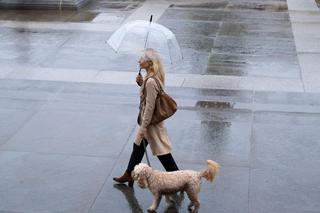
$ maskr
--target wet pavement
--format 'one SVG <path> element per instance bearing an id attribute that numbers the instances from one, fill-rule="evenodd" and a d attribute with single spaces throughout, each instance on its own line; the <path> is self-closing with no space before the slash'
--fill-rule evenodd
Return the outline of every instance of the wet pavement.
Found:
<path id="1" fill-rule="evenodd" d="M 0 212 L 7 213 L 48 212 L 85 213 L 120 212 L 145 212 L 153 200 L 149 190 L 114 184 L 112 177 L 120 175 L 126 167 L 137 128 L 136 119 L 138 111 L 138 87 L 127 82 L 126 75 L 137 70 L 136 58 L 129 55 L 116 55 L 105 43 L 112 31 L 73 29 L 57 29 L 65 23 L 102 24 L 107 27 L 111 24 L 121 25 L 138 8 L 143 5 L 143 1 L 104 1 L 93 2 L 79 11 L 63 11 L 62 15 L 54 11 L 20 11 L 6 10 L 0 11 L 0 20 L 5 21 L 16 21 L 21 27 L 7 27 L 0 25 L 0 134 Z M 205 167 L 205 160 L 211 159 L 221 163 L 221 171 L 214 185 L 203 180 L 200 196 L 201 204 L 200 212 L 251 213 L 283 213 L 320 212 L 319 156 L 320 118 L 320 93 L 317 88 L 300 91 L 274 90 L 272 84 L 261 89 L 215 89 L 202 87 L 206 82 L 194 81 L 193 86 L 168 86 L 168 91 L 177 100 L 179 108 L 176 114 L 166 122 L 173 149 L 173 154 L 180 168 L 199 170 Z M 195 79 L 199 76 L 222 77 L 260 78 L 261 82 L 269 79 L 302 81 L 307 88 L 308 84 L 304 80 L 303 65 L 300 60 L 300 50 L 295 38 L 286 1 L 257 1 L 214 1 L 208 2 L 175 1 L 165 10 L 158 22 L 167 26 L 176 34 L 185 57 L 184 63 L 165 66 L 171 81 L 179 81 L 174 76 L 193 75 Z M 54 78 L 73 69 L 74 79 L 85 78 L 91 73 L 95 76 L 102 73 L 113 75 L 117 73 L 123 74 L 123 83 L 92 82 L 75 81 L 69 78 Z M 188 197 L 178 199 L 177 205 L 168 208 L 162 200 L 158 212 L 187 212 Z M 49 80 L 40 79 L 41 70 L 54 73 Z M 164 170 L 156 158 L 151 156 L 151 163 L 155 168 Z M 48 28 L 30 27 L 27 23 L 43 24 Z M 315 52 L 313 48 L 312 54 L 303 56 L 313 59 Z M 57 23 L 56 28 L 50 28 L 51 21 Z"/>

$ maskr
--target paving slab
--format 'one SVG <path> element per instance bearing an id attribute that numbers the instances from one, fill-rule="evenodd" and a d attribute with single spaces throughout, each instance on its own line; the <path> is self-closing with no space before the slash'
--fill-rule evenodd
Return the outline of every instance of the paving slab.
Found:
<path id="1" fill-rule="evenodd" d="M 295 0 L 287 0 L 288 8 L 289 10 L 298 11 L 319 11 L 318 7 L 317 6 L 315 1 L 313 0 L 308 0 L 301 2 L 303 1 Z"/>
<path id="2" fill-rule="evenodd" d="M 1 167 L 0 177 L 1 181 L 0 183 L 1 187 L 0 194 L 1 199 L 0 208 L 5 211 L 14 212 L 87 212 L 108 175 L 113 164 L 113 160 L 109 158 L 99 158 L 78 156 L 58 155 L 48 155 L 25 152 L 21 152 L 1 151 L 0 163 Z"/>
<path id="3" fill-rule="evenodd" d="M 250 193 L 249 197 L 250 201 L 249 208 L 249 212 L 260 212 L 264 213 L 271 212 L 292 212 L 296 213 L 303 212 L 310 212 L 314 213 L 319 211 L 319 205 L 317 201 L 319 198 L 319 192 L 318 181 L 315 177 L 319 176 L 319 173 L 317 169 L 310 170 L 302 172 L 298 172 L 296 167 L 294 170 L 290 170 L 268 169 L 269 170 L 255 169 L 251 170 L 250 179 Z M 310 178 L 306 178 L 307 175 Z"/>
<path id="4" fill-rule="evenodd" d="M 319 11 L 290 11 L 290 20 L 293 22 L 298 22 L 315 23 L 319 23 L 320 21 L 320 16 Z"/>
<path id="5" fill-rule="evenodd" d="M 317 38 L 317 37 L 304 36 L 300 35 L 298 36 L 297 34 L 296 39 L 296 46 L 297 52 L 302 53 L 320 53 L 320 37 Z"/>
<path id="6" fill-rule="evenodd" d="M 1 79 L 0 94 L 0 105 L 2 109 L 24 110 L 27 111 L 36 112 L 47 103 L 47 101 L 55 95 L 61 88 L 60 86 L 54 83 L 44 82 L 39 82 L 20 80 L 5 80 Z"/>
<path id="7" fill-rule="evenodd" d="M 136 116 L 131 114 L 129 109 L 129 114 L 120 113 L 119 107 L 112 107 L 106 109 L 100 113 L 86 112 L 83 110 L 77 112 L 63 111 L 60 109 L 59 111 L 47 110 L 44 109 L 38 113 L 21 128 L 17 134 L 8 141 L 0 148 L 5 150 L 26 151 L 33 151 L 45 153 L 53 153 L 76 154 L 95 156 L 106 156 L 115 157 L 121 150 L 123 145 L 126 141 L 136 123 L 132 121 L 132 125 L 127 124 L 127 119 L 135 121 Z M 106 125 L 106 120 L 117 120 L 117 125 L 121 125 L 122 132 L 118 132 L 112 122 Z M 119 114 L 122 114 L 124 117 L 120 119 Z M 117 114 L 117 118 L 113 117 Z"/>
<path id="8" fill-rule="evenodd" d="M 15 110 L 3 109 L 3 107 L 0 111 L 0 138 L 0 145 L 4 144 L 5 143 L 12 137 L 13 137 L 16 132 L 33 116 L 34 112 L 19 110 Z"/>
<path id="9" fill-rule="evenodd" d="M 314 62 L 316 61 L 319 56 L 319 54 L 299 54 L 299 59 L 301 66 L 301 70 L 302 76 L 305 86 L 307 92 L 317 92 L 317 94 L 320 90 L 319 82 L 320 78 L 318 67 Z"/>
<path id="10" fill-rule="evenodd" d="M 252 147 L 252 166 L 255 168 L 266 168 L 293 171 L 306 165 L 308 165 L 308 171 L 316 170 L 316 168 L 320 160 L 316 153 L 319 151 L 320 147 L 317 141 L 319 129 L 311 124 L 299 125 L 294 125 L 289 126 L 281 124 L 281 120 L 277 125 L 257 124 L 253 124 Z M 295 114 L 291 112 L 291 117 L 295 117 Z M 314 115 L 319 120 L 319 116 Z"/>
<path id="11" fill-rule="evenodd" d="M 254 113 L 254 122 L 258 123 L 267 124 L 272 124 L 277 123 L 283 125 L 299 125 L 297 126 L 304 125 L 308 125 L 306 126 L 313 125 L 319 125 L 319 118 L 318 113 L 314 113 L 284 112 L 261 111 L 260 111 Z"/>
<path id="12" fill-rule="evenodd" d="M 293 23 L 292 24 L 292 29 L 295 37 L 298 36 L 307 36 L 313 38 L 318 38 L 320 37 L 319 32 L 320 34 L 320 23 L 305 23 L 295 22 Z"/>
<path id="13" fill-rule="evenodd" d="M 254 101 L 255 103 L 268 104 L 278 104 L 278 105 L 282 104 L 293 105 L 314 106 L 319 106 L 320 104 L 320 94 L 312 93 L 300 93 L 290 92 L 286 93 L 278 92 L 258 91 L 256 91 L 254 97 Z"/>

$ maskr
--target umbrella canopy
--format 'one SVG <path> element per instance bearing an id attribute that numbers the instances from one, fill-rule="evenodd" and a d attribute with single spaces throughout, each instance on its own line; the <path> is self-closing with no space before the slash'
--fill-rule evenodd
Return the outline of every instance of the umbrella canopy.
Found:
<path id="1" fill-rule="evenodd" d="M 142 20 L 137 20 L 128 23 L 122 26 L 117 30 L 113 33 L 107 42 L 116 52 L 121 52 L 125 53 L 141 55 L 142 51 L 146 48 L 152 48 L 159 52 L 163 59 L 170 61 L 170 63 L 176 62 L 182 59 L 182 56 L 180 48 L 175 36 L 170 30 L 162 25 L 155 23 Z"/>

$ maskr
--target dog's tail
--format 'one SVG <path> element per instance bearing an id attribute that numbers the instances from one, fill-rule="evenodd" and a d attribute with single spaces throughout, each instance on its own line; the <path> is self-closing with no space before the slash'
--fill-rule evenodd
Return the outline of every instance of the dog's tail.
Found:
<path id="1" fill-rule="evenodd" d="M 203 177 L 207 179 L 208 181 L 213 182 L 218 172 L 219 172 L 220 166 L 217 162 L 211 160 L 207 160 L 208 167 L 207 168 L 207 169 L 201 172 L 200 173 L 201 177 Z"/>

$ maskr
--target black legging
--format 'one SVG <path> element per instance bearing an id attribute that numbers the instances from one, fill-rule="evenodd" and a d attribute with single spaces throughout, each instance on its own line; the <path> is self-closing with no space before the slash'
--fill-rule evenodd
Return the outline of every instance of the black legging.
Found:
<path id="1" fill-rule="evenodd" d="M 143 142 L 141 142 L 140 146 L 139 146 L 134 143 L 133 145 L 133 149 L 128 165 L 126 172 L 131 173 L 136 165 L 140 163 L 141 162 L 144 155 L 145 151 L 143 144 Z M 157 156 L 166 171 L 175 171 L 179 170 L 170 152 L 169 154 L 161 155 Z M 144 139 L 146 145 L 147 147 L 148 143 L 147 140 Z"/>

